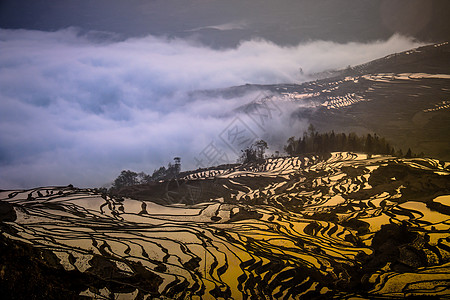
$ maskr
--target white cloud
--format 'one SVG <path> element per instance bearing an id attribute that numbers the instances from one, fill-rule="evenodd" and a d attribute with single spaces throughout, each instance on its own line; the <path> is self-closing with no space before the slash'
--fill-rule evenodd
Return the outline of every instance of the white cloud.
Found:
<path id="1" fill-rule="evenodd" d="M 244 41 L 236 48 L 216 50 L 186 40 L 157 38 L 152 36 L 116 41 L 94 41 L 90 35 L 80 35 L 75 28 L 53 32 L 0 29 L 0 104 L 0 188 L 22 188 L 35 186 L 73 183 L 80 186 L 99 186 L 111 180 L 123 169 L 127 168 L 151 173 L 153 169 L 168 162 L 175 156 L 181 156 L 185 167 L 194 168 L 193 158 L 229 124 L 233 116 L 224 114 L 256 97 L 255 91 L 235 99 L 193 98 L 186 96 L 192 90 L 220 88 L 248 83 L 266 84 L 299 82 L 308 78 L 300 77 L 299 66 L 306 74 L 358 64 L 389 54 L 419 46 L 414 41 L 401 36 L 395 36 L 388 40 L 364 44 L 355 43 L 343 44 L 321 41 L 316 41 L 292 47 L 279 46 L 263 40 Z M 273 122 L 274 132 L 286 132 L 281 129 L 284 125 L 295 131 L 295 126 Z"/>
<path id="2" fill-rule="evenodd" d="M 213 25 L 198 27 L 191 29 L 185 30 L 186 32 L 190 32 L 199 31 L 203 29 L 214 29 L 222 31 L 232 30 L 236 30 L 248 28 L 246 22 L 240 21 L 238 22 L 232 22 L 215 25 Z"/>

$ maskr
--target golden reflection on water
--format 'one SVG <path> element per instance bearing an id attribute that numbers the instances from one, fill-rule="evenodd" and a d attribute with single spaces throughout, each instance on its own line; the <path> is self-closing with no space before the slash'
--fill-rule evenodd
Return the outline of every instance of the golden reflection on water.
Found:
<path id="1" fill-rule="evenodd" d="M 413 248 L 426 254 L 429 265 L 403 272 L 393 270 L 395 259 L 368 271 L 364 276 L 373 286 L 369 293 L 380 296 L 399 296 L 405 288 L 410 293 L 448 295 L 449 291 L 432 285 L 448 278 L 450 255 L 445 249 L 449 244 L 450 217 L 427 207 L 425 202 L 405 200 L 403 193 L 409 189 L 408 183 L 387 173 L 388 180 L 383 179 L 383 169 L 391 158 L 335 154 L 328 160 L 290 158 L 273 160 L 257 170 L 224 172 L 220 175 L 226 187 L 227 180 L 245 188 L 235 194 L 234 202 L 224 203 L 224 197 L 195 205 L 178 204 L 165 206 L 142 200 L 125 199 L 120 201 L 83 190 L 66 190 L 58 197 L 37 199 L 27 203 L 27 193 L 19 193 L 11 198 L 2 192 L 2 201 L 15 202 L 18 219 L 9 224 L 18 231 L 15 235 L 3 233 L 8 238 L 25 241 L 39 247 L 52 248 L 65 269 L 85 272 L 92 269 L 89 261 L 96 255 L 109 258 L 121 272 L 133 274 L 132 262 L 138 263 L 164 280 L 158 291 L 164 293 L 171 289 L 171 283 L 183 279 L 192 287 L 198 283 L 199 289 L 188 293 L 192 299 L 206 299 L 222 293 L 229 293 L 237 299 L 258 289 L 262 293 L 270 293 L 279 297 L 287 295 L 292 287 L 298 289 L 298 296 L 311 291 L 326 295 L 339 295 L 345 298 L 345 294 L 336 294 L 336 281 L 351 282 L 354 270 L 365 270 L 365 264 L 376 258 L 378 246 L 373 244 L 374 236 L 389 226 L 406 226 L 411 234 L 417 234 L 417 241 L 399 246 L 402 252 Z M 412 168 L 433 171 L 433 164 L 428 165 L 426 160 L 406 161 Z M 266 183 L 253 189 L 245 185 L 249 172 L 253 173 L 253 180 L 264 179 Z M 378 180 L 388 183 L 385 190 L 376 189 L 372 176 L 377 171 Z M 450 195 L 443 195 L 430 200 L 445 205 L 450 205 Z M 350 166 L 356 175 L 350 175 L 342 170 Z M 251 205 L 245 202 L 259 198 L 259 203 Z M 419 245 L 428 245 L 425 250 Z M 201 286 L 205 294 L 200 295 Z"/>

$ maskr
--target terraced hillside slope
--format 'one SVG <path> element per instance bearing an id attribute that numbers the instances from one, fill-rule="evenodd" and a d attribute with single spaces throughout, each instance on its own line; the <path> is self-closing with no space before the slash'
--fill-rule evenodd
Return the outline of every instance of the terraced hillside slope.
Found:
<path id="1" fill-rule="evenodd" d="M 23 191 L 4 191 L 0 193 L 2 290 L 13 295 L 40 293 L 50 298 L 83 296 L 113 299 L 272 299 L 349 299 L 353 297 L 392 299 L 408 296 L 437 296 L 450 299 L 450 164 L 432 159 L 400 159 L 388 156 L 372 156 L 350 153 L 334 153 L 327 157 L 314 156 L 273 158 L 259 164 L 239 165 L 197 173 L 193 172 L 175 180 L 131 187 L 113 197 L 94 190 L 65 187 L 49 187 Z M 29 286 L 26 290 L 17 288 L 24 282 Z"/>
<path id="2" fill-rule="evenodd" d="M 430 156 L 444 160 L 450 160 L 450 142 L 448 144 L 450 128 L 450 44 L 445 42 L 390 55 L 358 66 L 350 67 L 344 70 L 314 75 L 322 79 L 299 84 L 251 85 L 247 85 L 220 90 L 206 91 L 195 93 L 192 97 L 197 97 L 203 94 L 211 97 L 218 96 L 231 98 L 241 96 L 250 91 L 263 91 L 267 96 L 257 102 L 242 106 L 238 111 L 258 115 L 271 113 L 264 106 L 264 101 L 270 101 L 281 108 L 284 103 L 289 103 L 290 109 L 294 108 L 290 118 L 303 120 L 314 125 L 319 132 L 328 132 L 332 130 L 349 133 L 354 132 L 359 134 L 376 133 L 384 137 L 398 149 L 402 148 L 405 152 L 409 147 L 418 153 L 423 152 Z M 290 117 L 283 114 L 283 118 Z"/>

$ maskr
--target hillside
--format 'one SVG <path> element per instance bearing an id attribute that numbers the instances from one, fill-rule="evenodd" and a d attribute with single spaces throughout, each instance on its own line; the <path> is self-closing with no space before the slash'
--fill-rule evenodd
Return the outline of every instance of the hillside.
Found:
<path id="1" fill-rule="evenodd" d="M 450 163 L 426 158 L 404 159 L 388 156 L 374 156 L 369 159 L 364 155 L 339 151 L 327 157 L 304 156 L 267 159 L 264 163 L 241 165 L 192 173 L 176 180 L 132 187 L 113 197 L 94 190 L 69 187 L 47 187 L 24 191 L 4 191 L 0 193 L 2 262 L 2 291 L 18 295 L 28 293 L 16 288 L 27 281 L 29 294 L 38 293 L 52 299 L 64 294 L 126 299 L 141 299 L 145 296 L 175 299 L 291 299 L 348 299 L 356 297 L 388 299 L 409 296 L 435 296 L 450 297 L 449 281 L 450 263 Z"/>
<path id="2" fill-rule="evenodd" d="M 390 55 L 362 65 L 349 68 L 344 70 L 312 75 L 322 79 L 299 84 L 247 85 L 219 90 L 204 91 L 193 93 L 192 97 L 203 95 L 228 98 L 239 97 L 253 91 L 261 91 L 266 97 L 258 102 L 244 105 L 236 111 L 248 113 L 259 109 L 264 112 L 263 101 L 271 101 L 281 107 L 287 103 L 295 107 L 289 118 L 303 120 L 314 125 L 318 131 L 323 132 L 334 130 L 348 133 L 353 132 L 362 134 L 375 133 L 386 138 L 393 146 L 404 151 L 411 147 L 417 153 L 422 152 L 432 157 L 444 160 L 450 160 L 450 91 L 450 45 L 445 42 Z"/>

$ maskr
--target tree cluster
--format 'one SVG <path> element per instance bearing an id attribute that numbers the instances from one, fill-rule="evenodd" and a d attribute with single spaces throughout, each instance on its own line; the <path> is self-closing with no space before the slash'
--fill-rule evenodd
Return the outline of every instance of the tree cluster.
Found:
<path id="1" fill-rule="evenodd" d="M 375 154 L 392 155 L 409 158 L 413 156 L 409 148 L 405 157 L 401 149 L 397 150 L 388 143 L 385 138 L 370 134 L 359 136 L 354 133 L 347 134 L 343 133 L 335 133 L 334 131 L 323 133 L 318 133 L 315 129 L 313 125 L 310 125 L 307 132 L 304 132 L 303 137 L 297 139 L 294 137 L 289 138 L 286 145 L 284 146 L 284 150 L 290 155 L 296 155 L 312 153 L 316 153 L 320 154 L 325 153 L 346 151 L 366 153 L 370 155 Z"/>
<path id="2" fill-rule="evenodd" d="M 119 176 L 114 180 L 111 190 L 118 190 L 123 187 L 137 185 L 141 184 L 145 184 L 162 180 L 166 180 L 176 178 L 180 172 L 180 159 L 176 156 L 174 164 L 169 163 L 167 167 L 163 166 L 155 170 L 151 176 L 143 172 L 138 173 L 130 170 L 123 170 Z"/>
<path id="3" fill-rule="evenodd" d="M 265 156 L 265 152 L 268 148 L 267 142 L 264 141 L 264 140 L 260 140 L 255 142 L 250 146 L 247 149 L 241 150 L 242 153 L 238 160 L 238 162 L 243 163 L 259 162 L 264 160 Z"/>

